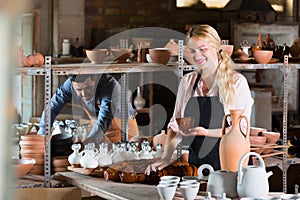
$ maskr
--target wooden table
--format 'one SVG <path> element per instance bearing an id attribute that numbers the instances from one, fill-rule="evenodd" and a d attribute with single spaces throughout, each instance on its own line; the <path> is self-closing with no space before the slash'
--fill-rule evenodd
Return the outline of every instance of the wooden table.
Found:
<path id="1" fill-rule="evenodd" d="M 54 178 L 57 180 L 66 182 L 98 196 L 104 198 L 108 199 L 137 200 L 145 199 L 159 200 L 160 198 L 155 185 L 151 185 L 143 184 L 129 184 L 110 181 L 107 181 L 103 178 L 94 177 L 80 174 L 75 172 L 59 172 L 54 175 Z"/>

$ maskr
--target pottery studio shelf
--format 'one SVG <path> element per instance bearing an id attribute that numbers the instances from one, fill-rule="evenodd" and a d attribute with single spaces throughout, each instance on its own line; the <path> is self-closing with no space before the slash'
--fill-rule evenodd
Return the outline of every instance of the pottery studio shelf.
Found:
<path id="1" fill-rule="evenodd" d="M 116 73 L 120 73 L 125 75 L 131 73 L 155 72 L 162 71 L 170 71 L 168 72 L 179 74 L 179 70 L 177 65 L 171 65 L 169 66 L 151 63 L 119 63 L 101 64 L 79 63 L 74 63 L 68 64 L 47 65 L 39 67 L 18 67 L 16 70 L 16 74 L 22 75 L 26 75 L 35 76 L 45 75 L 45 80 L 45 84 L 51 83 L 51 76 L 54 75 L 58 76 L 72 74 L 101 74 L 106 73 L 110 74 Z M 272 69 L 276 69 L 288 67 L 290 69 L 300 69 L 300 64 L 293 63 L 285 64 L 281 63 L 263 64 L 234 63 L 234 68 L 238 70 Z M 285 158 L 278 162 L 289 164 L 298 163 L 298 161 L 291 161 Z M 184 69 L 192 69 L 194 66 L 184 66 Z M 282 133 L 287 134 L 285 129 Z M 49 75 L 48 73 L 50 68 L 51 73 Z M 284 116 L 288 115 L 284 112 Z M 271 157 L 267 159 L 271 161 Z M 274 163 L 278 163 L 276 160 Z M 50 76 L 46 76 L 47 74 Z"/>

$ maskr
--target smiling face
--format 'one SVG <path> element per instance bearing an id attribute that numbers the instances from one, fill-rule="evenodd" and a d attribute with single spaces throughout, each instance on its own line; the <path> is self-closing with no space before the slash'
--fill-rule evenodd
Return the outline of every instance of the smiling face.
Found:
<path id="1" fill-rule="evenodd" d="M 218 64 L 218 53 L 217 49 L 206 42 L 200 37 L 193 37 L 189 38 L 187 45 L 192 56 L 195 62 L 199 69 L 207 71 L 208 70 L 212 72 L 216 71 Z"/>
<path id="2" fill-rule="evenodd" d="M 77 95 L 85 101 L 91 100 L 95 93 L 95 81 L 91 80 L 91 78 L 89 77 L 83 82 L 72 82 L 73 87 Z"/>

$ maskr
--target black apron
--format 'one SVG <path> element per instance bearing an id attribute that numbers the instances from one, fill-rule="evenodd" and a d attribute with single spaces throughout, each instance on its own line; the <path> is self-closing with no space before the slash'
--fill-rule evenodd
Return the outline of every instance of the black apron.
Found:
<path id="1" fill-rule="evenodd" d="M 222 128 L 222 124 L 224 116 L 225 115 L 223 105 L 220 101 L 218 96 L 202 97 L 204 96 L 193 97 L 193 93 L 194 93 L 200 79 L 201 75 L 199 73 L 194 84 L 191 97 L 187 104 L 185 109 L 184 116 L 195 116 L 195 126 L 201 126 L 207 129 L 215 129 Z M 204 164 L 208 164 L 212 166 L 216 170 L 220 170 L 219 147 L 220 142 L 221 138 L 210 137 L 200 136 L 196 136 L 193 140 L 189 147 L 189 163 L 194 165 L 198 167 Z"/>

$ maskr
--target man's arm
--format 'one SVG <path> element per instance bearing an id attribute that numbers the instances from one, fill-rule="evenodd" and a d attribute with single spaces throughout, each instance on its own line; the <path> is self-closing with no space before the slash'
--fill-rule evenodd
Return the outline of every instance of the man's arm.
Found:
<path id="1" fill-rule="evenodd" d="M 55 119 L 67 102 L 71 102 L 70 101 L 72 97 L 72 85 L 70 80 L 69 79 L 62 84 L 56 91 L 52 98 L 51 99 L 51 125 L 52 125 Z M 43 111 L 40 122 L 40 128 L 38 134 L 44 134 L 44 122 L 45 116 L 44 111 Z"/>

